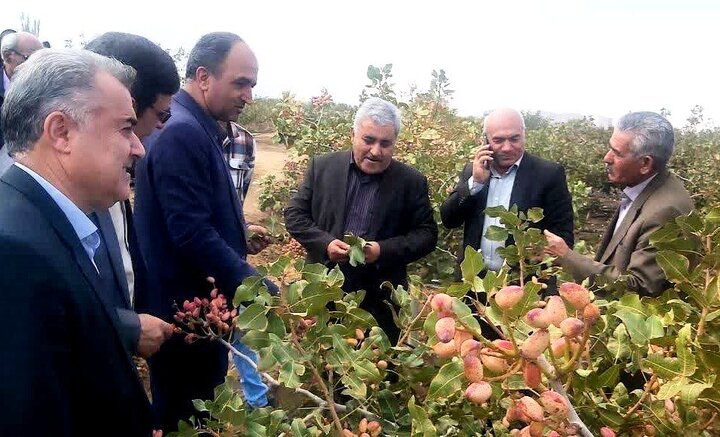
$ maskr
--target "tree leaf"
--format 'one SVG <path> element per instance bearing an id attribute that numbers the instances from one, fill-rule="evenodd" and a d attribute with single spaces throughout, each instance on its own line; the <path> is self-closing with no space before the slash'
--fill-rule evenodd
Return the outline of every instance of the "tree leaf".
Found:
<path id="1" fill-rule="evenodd" d="M 666 274 L 667 279 L 675 283 L 690 282 L 690 278 L 688 277 L 689 261 L 687 257 L 675 252 L 665 250 L 661 250 L 656 255 L 656 260 Z"/>
<path id="2" fill-rule="evenodd" d="M 484 267 L 484 263 L 482 254 L 470 246 L 469 245 L 465 247 L 464 258 L 460 265 L 463 281 L 468 284 L 472 285 L 474 282 L 474 278 L 481 272 Z"/>
<path id="3" fill-rule="evenodd" d="M 408 402 L 408 407 L 411 419 L 411 437 L 436 437 L 437 431 L 431 420 L 430 420 L 427 412 L 422 407 L 415 405 L 415 398 L 413 395 Z"/>
<path id="4" fill-rule="evenodd" d="M 473 313 L 467 305 L 457 298 L 453 298 L 452 303 L 452 308 L 458 322 L 464 326 L 468 331 L 476 337 L 482 336 L 479 322 L 475 318 Z"/>
<path id="5" fill-rule="evenodd" d="M 266 288 L 263 282 L 263 278 L 259 276 L 251 276 L 246 278 L 242 281 L 241 285 L 237 287 L 233 300 L 233 305 L 237 307 L 246 302 L 253 301 L 263 287 Z"/>
<path id="6" fill-rule="evenodd" d="M 319 282 L 324 281 L 327 277 L 328 270 L 326 266 L 320 263 L 316 263 L 303 266 L 302 273 L 302 278 L 310 283 L 315 282 Z"/>
<path id="7" fill-rule="evenodd" d="M 461 390 L 464 376 L 463 366 L 456 357 L 444 365 L 433 379 L 430 385 L 427 397 L 431 400 L 445 399 L 456 394 Z"/>
<path id="8" fill-rule="evenodd" d="M 265 315 L 268 310 L 265 306 L 253 303 L 237 316 L 235 320 L 237 328 L 243 330 L 265 330 L 267 327 L 268 321 Z"/>
<path id="9" fill-rule="evenodd" d="M 509 235 L 508 230 L 502 227 L 496 225 L 492 225 L 488 227 L 488 228 L 485 234 L 485 238 L 489 240 L 502 242 L 506 241 Z"/>
<path id="10" fill-rule="evenodd" d="M 533 223 L 537 223 L 541 221 L 544 217 L 544 216 L 542 208 L 540 208 L 534 207 L 527 210 L 527 220 Z"/>
<path id="11" fill-rule="evenodd" d="M 352 234 L 346 234 L 343 239 L 343 241 L 350 245 L 349 258 L 349 262 L 352 267 L 356 267 L 359 265 L 363 265 L 366 263 L 363 249 L 367 242 L 363 239 L 359 237 Z"/>

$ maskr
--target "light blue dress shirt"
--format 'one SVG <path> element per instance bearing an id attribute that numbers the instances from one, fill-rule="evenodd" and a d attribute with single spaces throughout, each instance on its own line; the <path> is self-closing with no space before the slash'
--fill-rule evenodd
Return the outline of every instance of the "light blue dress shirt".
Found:
<path id="1" fill-rule="evenodd" d="M 41 176 L 27 167 L 17 162 L 13 164 L 24 171 L 37 181 L 63 212 L 72 226 L 91 262 L 95 265 L 94 260 L 94 254 L 100 244 L 100 237 L 96 226 L 71 200 Z"/>
<path id="2" fill-rule="evenodd" d="M 498 173 L 494 166 L 491 166 L 486 207 L 502 206 L 508 209 L 514 183 L 518 168 L 522 160 L 522 156 L 503 174 Z M 495 271 L 499 271 L 505 259 L 496 252 L 498 248 L 504 247 L 505 242 L 497 241 L 493 241 L 485 238 L 485 234 L 490 226 L 494 226 L 505 227 L 500 223 L 500 219 L 496 217 L 490 217 L 485 215 L 480 248 L 482 252 L 486 269 Z M 468 180 L 468 183 L 471 195 L 476 194 L 483 189 L 484 184 L 476 183 L 471 176 Z"/>

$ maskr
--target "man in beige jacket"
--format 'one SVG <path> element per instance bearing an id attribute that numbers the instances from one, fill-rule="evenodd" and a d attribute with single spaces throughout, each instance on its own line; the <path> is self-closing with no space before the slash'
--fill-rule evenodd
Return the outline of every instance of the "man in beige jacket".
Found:
<path id="1" fill-rule="evenodd" d="M 604 158 L 610 182 L 623 187 L 622 200 L 606 231 L 594 260 L 579 254 L 570 249 L 561 238 L 545 230 L 548 243 L 545 252 L 557 258 L 558 263 L 578 281 L 589 277 L 601 275 L 613 281 L 622 275 L 627 275 L 629 289 L 643 295 L 656 296 L 662 293 L 668 286 L 664 273 L 656 261 L 656 249 L 649 244 L 650 236 L 667 222 L 690 211 L 693 207 L 692 199 L 679 179 L 665 168 L 673 152 L 674 136 L 672 125 L 663 117 L 653 112 L 628 113 L 620 119 L 609 142 L 609 150 Z"/>

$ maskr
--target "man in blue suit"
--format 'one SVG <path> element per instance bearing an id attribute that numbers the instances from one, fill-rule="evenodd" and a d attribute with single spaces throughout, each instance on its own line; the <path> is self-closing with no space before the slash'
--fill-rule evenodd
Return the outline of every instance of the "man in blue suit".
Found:
<path id="1" fill-rule="evenodd" d="M 8 149 L 17 160 L 0 179 L 0 304 L 5 325 L 0 334 L 0 436 L 150 436 L 152 421 L 150 406 L 123 338 L 113 292 L 105 280 L 110 268 L 96 225 L 86 216 L 130 196 L 129 169 L 145 152 L 132 127 L 137 121 L 128 89 L 135 73 L 120 62 L 85 51 L 45 50 L 39 51 L 19 70 L 5 100 L 0 119 Z M 171 325 L 158 320 L 171 335 Z"/>
<path id="2" fill-rule="evenodd" d="M 241 207 L 222 148 L 222 143 L 229 134 L 221 126 L 236 120 L 245 105 L 252 100 L 252 91 L 257 79 L 258 64 L 253 52 L 241 38 L 232 33 L 218 32 L 203 36 L 189 54 L 185 85 L 174 97 L 171 105 L 172 117 L 150 145 L 147 157 L 139 163 L 136 172 L 136 189 L 135 220 L 141 251 L 147 262 L 149 274 L 156 276 L 158 288 L 149 299 L 149 312 L 167 320 L 173 316 L 172 305 L 197 296 L 209 296 L 210 288 L 206 278 L 213 277 L 220 291 L 232 299 L 235 290 L 245 278 L 258 273 L 247 261 L 246 226 Z M 227 350 L 218 342 L 197 342 L 189 345 L 176 338 L 168 341 L 150 361 L 153 403 L 164 432 L 176 430 L 178 421 L 195 414 L 192 399 L 212 399 L 214 387 L 223 382 L 228 367 Z"/>

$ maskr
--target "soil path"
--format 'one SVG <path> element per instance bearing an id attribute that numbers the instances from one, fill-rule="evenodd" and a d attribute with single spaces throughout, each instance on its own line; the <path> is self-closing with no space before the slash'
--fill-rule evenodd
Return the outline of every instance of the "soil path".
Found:
<path id="1" fill-rule="evenodd" d="M 279 178 L 282 176 L 282 170 L 286 162 L 287 156 L 287 149 L 282 145 L 273 143 L 273 133 L 264 133 L 255 135 L 257 151 L 256 150 L 255 171 L 253 177 L 244 206 L 244 214 L 247 221 L 252 222 L 259 222 L 267 215 L 260 211 L 259 205 L 260 181 L 265 175 L 272 174 Z"/>

